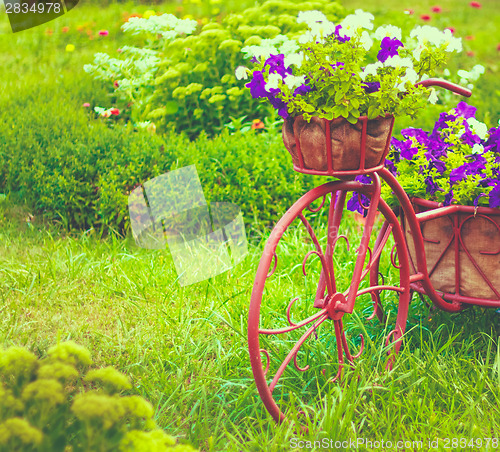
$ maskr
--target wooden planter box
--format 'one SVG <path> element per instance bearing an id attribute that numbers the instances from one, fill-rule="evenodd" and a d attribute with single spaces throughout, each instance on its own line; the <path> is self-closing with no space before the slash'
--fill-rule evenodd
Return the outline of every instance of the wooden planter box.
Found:
<path id="1" fill-rule="evenodd" d="M 434 289 L 445 294 L 453 294 L 462 297 L 490 300 L 500 300 L 500 209 L 480 207 L 476 209 L 470 206 L 453 206 L 455 211 L 451 213 L 443 212 L 442 216 L 422 222 L 421 228 L 424 239 L 424 249 L 427 263 L 427 267 Z M 411 264 L 416 273 L 416 251 L 409 227 L 407 222 L 402 218 Z M 415 198 L 411 200 L 417 213 L 437 209 L 441 207 L 438 203 Z"/>
<path id="2" fill-rule="evenodd" d="M 361 116 L 356 124 L 352 124 L 342 117 L 331 120 L 313 117 L 309 123 L 301 115 L 296 117 L 285 120 L 282 130 L 283 139 L 286 149 L 290 152 L 295 170 L 302 173 L 322 175 L 355 175 L 375 171 L 383 167 L 389 148 L 391 135 L 395 117 L 389 116 L 370 119 Z"/>

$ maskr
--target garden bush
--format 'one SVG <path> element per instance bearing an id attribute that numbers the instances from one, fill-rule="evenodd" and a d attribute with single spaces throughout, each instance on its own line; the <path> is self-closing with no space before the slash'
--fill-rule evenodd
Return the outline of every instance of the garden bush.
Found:
<path id="1" fill-rule="evenodd" d="M 296 22 L 297 12 L 308 10 L 322 10 L 330 19 L 336 21 L 345 11 L 339 4 L 325 0 L 294 2 L 283 0 L 268 0 L 260 5 L 207 22 L 201 27 L 193 20 L 180 20 L 171 15 L 154 15 L 147 18 L 130 18 L 122 27 L 125 33 L 137 35 L 135 46 L 126 46 L 121 49 L 123 57 L 119 58 L 103 53 L 96 53 L 93 65 L 85 65 L 85 70 L 99 79 L 109 81 L 119 100 L 116 106 L 128 113 L 134 125 L 141 125 L 148 121 L 153 121 L 162 133 L 172 124 L 177 132 L 183 131 L 191 137 L 196 136 L 203 130 L 209 135 L 220 132 L 231 117 L 238 118 L 245 116 L 251 119 L 270 115 L 271 109 L 256 102 L 245 89 L 239 88 L 234 74 L 235 68 L 244 63 L 243 47 L 259 43 L 264 39 L 280 41 L 280 35 L 292 35 L 306 27 Z"/>
<path id="2" fill-rule="evenodd" d="M 291 200 L 304 193 L 307 187 L 312 187 L 313 176 L 299 175 L 293 171 L 290 158 L 283 145 L 279 133 L 240 132 L 230 135 L 228 131 L 212 139 L 203 134 L 195 141 L 190 141 L 186 136 L 170 132 L 161 137 L 144 131 L 138 132 L 119 123 L 89 120 L 89 112 L 74 100 L 72 86 L 79 83 L 77 79 L 65 82 L 61 88 L 68 93 L 65 99 L 53 99 L 51 86 L 41 86 L 24 93 L 23 97 L 11 98 L 0 103 L 0 142 L 6 144 L 0 148 L 0 193 L 8 194 L 12 201 L 25 204 L 34 210 L 32 214 L 43 214 L 49 220 L 59 220 L 68 228 L 93 228 L 124 233 L 128 230 L 128 194 L 141 183 L 171 170 L 192 164 L 196 165 L 207 200 L 232 202 L 241 207 L 246 223 L 258 227 L 269 224 L 289 207 Z"/>
<path id="3" fill-rule="evenodd" d="M 151 404 L 137 395 L 120 395 L 131 388 L 128 377 L 111 367 L 88 369 L 92 362 L 89 351 L 70 340 L 50 348 L 45 358 L 40 360 L 26 349 L 14 346 L 0 351 L 0 451 L 12 452 L 23 451 L 57 452 L 67 450 L 69 446 L 73 452 L 137 451 L 146 450 L 150 452 L 162 451 L 195 452 L 192 447 L 176 443 L 175 439 L 159 429 L 153 419 L 154 410 Z"/>

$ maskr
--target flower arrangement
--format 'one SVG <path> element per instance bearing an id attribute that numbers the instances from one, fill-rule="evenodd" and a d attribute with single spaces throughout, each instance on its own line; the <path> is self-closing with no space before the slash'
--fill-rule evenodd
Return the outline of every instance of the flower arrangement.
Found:
<path id="1" fill-rule="evenodd" d="M 246 84 L 253 97 L 269 101 L 283 118 L 302 114 L 307 121 L 313 116 L 328 119 L 342 117 L 355 124 L 360 116 L 366 116 L 370 119 L 391 114 L 396 116 L 407 115 L 413 116 L 429 102 L 434 103 L 438 100 L 435 90 L 414 84 L 434 75 L 437 69 L 445 64 L 449 53 L 462 51 L 461 39 L 454 37 L 449 29 L 442 31 L 428 25 L 415 27 L 405 39 L 400 28 L 390 25 L 384 25 L 373 31 L 372 14 L 358 10 L 354 14 L 346 16 L 339 24 L 332 23 L 319 11 L 300 12 L 296 21 L 307 24 L 308 30 L 292 38 L 281 35 L 261 41 L 260 45 L 246 46 L 242 50 L 255 65 L 252 70 L 243 66 L 237 67 L 236 74 L 237 79 L 252 79 Z"/>
<path id="2" fill-rule="evenodd" d="M 476 108 L 461 101 L 457 107 L 448 112 L 441 113 L 431 133 L 415 128 L 402 129 L 403 139 L 392 138 L 392 151 L 386 164 L 397 177 L 399 181 L 409 195 L 440 202 L 444 205 L 456 204 L 495 207 L 500 207 L 500 126 L 489 128 L 475 118 Z"/>
<path id="3" fill-rule="evenodd" d="M 441 113 L 431 132 L 416 128 L 402 129 L 402 139 L 391 138 L 391 150 L 385 165 L 396 177 L 409 196 L 440 202 L 444 205 L 457 204 L 500 208 L 500 126 L 489 128 L 475 118 L 476 108 L 462 101 L 453 110 Z M 359 200 L 356 194 L 346 203 L 349 210 L 363 213 L 362 203 L 366 206 L 370 201 L 361 195 Z M 388 186 L 384 185 L 382 189 L 382 197 L 390 204 L 397 205 L 397 200 Z M 368 176 L 358 176 L 357 180 L 367 183 L 371 181 Z"/>

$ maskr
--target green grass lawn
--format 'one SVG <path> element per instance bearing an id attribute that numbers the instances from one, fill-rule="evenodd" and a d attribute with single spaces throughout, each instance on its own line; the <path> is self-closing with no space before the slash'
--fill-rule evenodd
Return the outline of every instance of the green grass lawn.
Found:
<path id="1" fill-rule="evenodd" d="M 280 451 L 299 450 L 297 437 L 302 441 L 340 440 L 399 441 L 424 441 L 421 450 L 428 450 L 428 440 L 440 439 L 440 450 L 444 450 L 446 438 L 497 438 L 500 431 L 500 316 L 493 311 L 476 308 L 452 315 L 430 309 L 416 297 L 412 306 L 404 345 L 391 372 L 384 371 L 385 356 L 376 342 L 388 330 L 375 321 L 363 321 L 365 304 L 346 323 L 347 329 L 366 329 L 367 347 L 353 369 L 348 369 L 341 384 L 324 384 L 300 399 L 315 409 L 308 417 L 309 433 L 301 433 L 288 424 L 276 425 L 262 404 L 253 381 L 246 342 L 248 307 L 257 266 L 264 247 L 264 240 L 253 240 L 245 261 L 233 269 L 207 281 L 183 288 L 178 284 L 173 262 L 167 250 L 150 251 L 138 248 L 131 238 L 102 237 L 94 230 L 70 233 L 38 220 L 26 221 L 31 208 L 0 202 L 0 345 L 23 345 L 41 355 L 57 341 L 71 339 L 89 348 L 97 366 L 112 365 L 131 376 L 135 392 L 153 402 L 160 427 L 204 451 Z M 144 11 L 150 7 L 131 3 L 100 8 L 94 5 L 81 5 L 61 20 L 15 35 L 9 34 L 5 17 L 0 25 L 0 91 L 5 97 L 20 96 L 34 84 L 53 85 L 55 95 L 79 108 L 92 95 L 106 100 L 106 89 L 82 73 L 82 65 L 91 62 L 96 51 L 113 52 L 128 41 L 118 31 L 124 12 Z M 432 19 L 444 26 L 453 26 L 461 36 L 474 35 L 475 39 L 466 43 L 475 54 L 469 61 L 486 65 L 487 73 L 477 86 L 479 94 L 474 100 L 482 114 L 488 114 L 490 122 L 498 121 L 500 109 L 498 81 L 498 9 L 495 0 L 484 0 L 482 10 L 472 10 L 466 2 L 444 0 L 442 17 Z M 298 280 L 291 276 L 306 244 L 300 235 L 292 236 L 284 254 L 289 266 L 281 273 L 275 291 L 284 297 L 293 292 Z M 406 7 L 414 7 L 417 15 L 427 13 L 434 2 L 424 1 L 415 6 L 408 0 L 379 3 L 354 0 L 344 6 L 377 12 L 385 9 L 388 20 Z M 319 341 L 309 353 L 314 372 L 296 375 L 304 385 L 316 385 L 313 375 L 334 352 Z M 69 97 L 58 91 L 61 78 L 73 78 L 75 90 Z M 342 283 L 348 285 L 353 257 L 341 254 L 338 260 L 347 264 Z M 495 450 L 484 442 L 468 448 L 459 444 L 454 450 Z M 393 450 L 418 450 L 418 445 L 402 446 Z M 98 37 L 99 29 L 109 29 L 110 37 Z M 360 450 L 372 450 L 376 447 L 360 443 Z M 163 8 L 175 12 L 177 2 Z M 73 52 L 65 51 L 68 44 L 76 46 Z M 301 398 L 300 392 L 289 396 Z"/>
<path id="2" fill-rule="evenodd" d="M 193 286 L 179 287 L 169 252 L 138 249 L 132 241 L 113 238 L 101 240 L 91 231 L 71 235 L 24 220 L 24 213 L 4 206 L 0 217 L 0 292 L 3 313 L 0 330 L 0 343 L 24 345 L 41 355 L 58 340 L 72 339 L 89 348 L 97 365 L 112 365 L 132 376 L 135 391 L 154 403 L 159 426 L 204 450 L 290 450 L 298 437 L 292 426 L 277 426 L 264 409 L 253 382 L 246 343 L 246 325 L 251 287 L 263 244 L 253 243 L 245 261 L 229 272 Z M 316 408 L 308 420 L 310 433 L 299 436 L 304 440 L 341 440 L 362 438 L 374 441 L 418 440 L 440 438 L 493 436 L 500 427 L 500 364 L 498 314 L 475 308 L 457 316 L 430 310 L 416 300 L 410 315 L 407 337 L 392 372 L 384 371 L 384 356 L 379 348 L 367 348 L 353 369 L 347 370 L 342 385 L 330 384 L 313 391 L 303 402 Z M 290 241 L 284 257 L 292 262 L 305 250 L 300 235 Z M 293 277 L 280 272 L 280 291 L 293 291 Z M 384 333 L 384 327 L 375 321 L 363 322 L 375 335 Z M 312 353 L 307 358 L 317 368 L 332 363 L 317 361 Z M 357 324 L 360 310 L 346 326 Z M 312 379 L 315 372 L 306 373 L 299 378 Z"/>

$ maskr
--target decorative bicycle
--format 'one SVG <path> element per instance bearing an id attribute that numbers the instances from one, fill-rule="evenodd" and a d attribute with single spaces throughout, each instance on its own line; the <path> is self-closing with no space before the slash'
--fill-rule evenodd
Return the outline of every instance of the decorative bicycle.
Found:
<path id="1" fill-rule="evenodd" d="M 421 200 L 411 200 L 393 175 L 383 166 L 389 147 L 392 122 L 381 158 L 369 167 L 366 162 L 370 152 L 366 145 L 370 134 L 367 118 L 359 118 L 360 155 L 356 169 L 337 170 L 333 158 L 330 130 L 333 125 L 325 121 L 327 153 L 321 170 L 306 167 L 300 141 L 292 138 L 294 167 L 297 172 L 331 176 L 341 179 L 315 187 L 296 201 L 277 223 L 266 244 L 255 278 L 248 317 L 248 341 L 251 364 L 258 391 L 266 408 L 278 423 L 287 418 L 280 406 L 295 405 L 293 399 L 308 398 L 312 392 L 340 379 L 345 365 L 350 364 L 363 353 L 366 344 L 373 345 L 377 339 L 386 343 L 387 368 L 391 368 L 401 345 L 406 326 L 409 306 L 414 292 L 427 295 L 437 307 L 449 312 L 457 312 L 470 305 L 500 308 L 500 288 L 494 285 L 500 281 L 498 258 L 500 251 L 500 213 L 498 209 L 452 205 L 447 207 Z M 347 195 L 355 192 L 365 211 L 364 224 L 354 221 L 345 210 Z M 419 83 L 425 86 L 438 86 L 467 97 L 472 94 L 468 89 L 437 79 L 430 79 Z M 368 323 L 363 322 L 357 312 L 365 315 L 368 321 L 376 317 L 382 322 L 390 323 L 395 311 L 395 325 L 384 337 Z M 392 210 L 381 197 L 381 178 L 388 184 L 399 200 L 399 208 Z M 490 243 L 477 243 L 471 225 L 480 222 Z M 288 251 L 291 247 L 304 250 L 304 258 L 297 263 Z M 445 221 L 447 234 L 434 237 L 436 220 L 442 227 Z M 353 177 L 365 174 L 371 179 L 370 185 L 355 181 Z M 452 268 L 450 281 L 443 281 L 443 264 L 447 269 Z M 493 269 L 494 275 L 485 273 L 484 268 Z M 300 365 L 314 359 L 315 365 Z M 347 258 L 355 249 L 356 259 Z M 475 283 L 471 285 L 466 282 L 472 277 Z M 476 292 L 479 285 L 487 290 Z M 493 250 L 491 240 L 497 240 Z M 432 259 L 426 256 L 432 250 Z"/>

